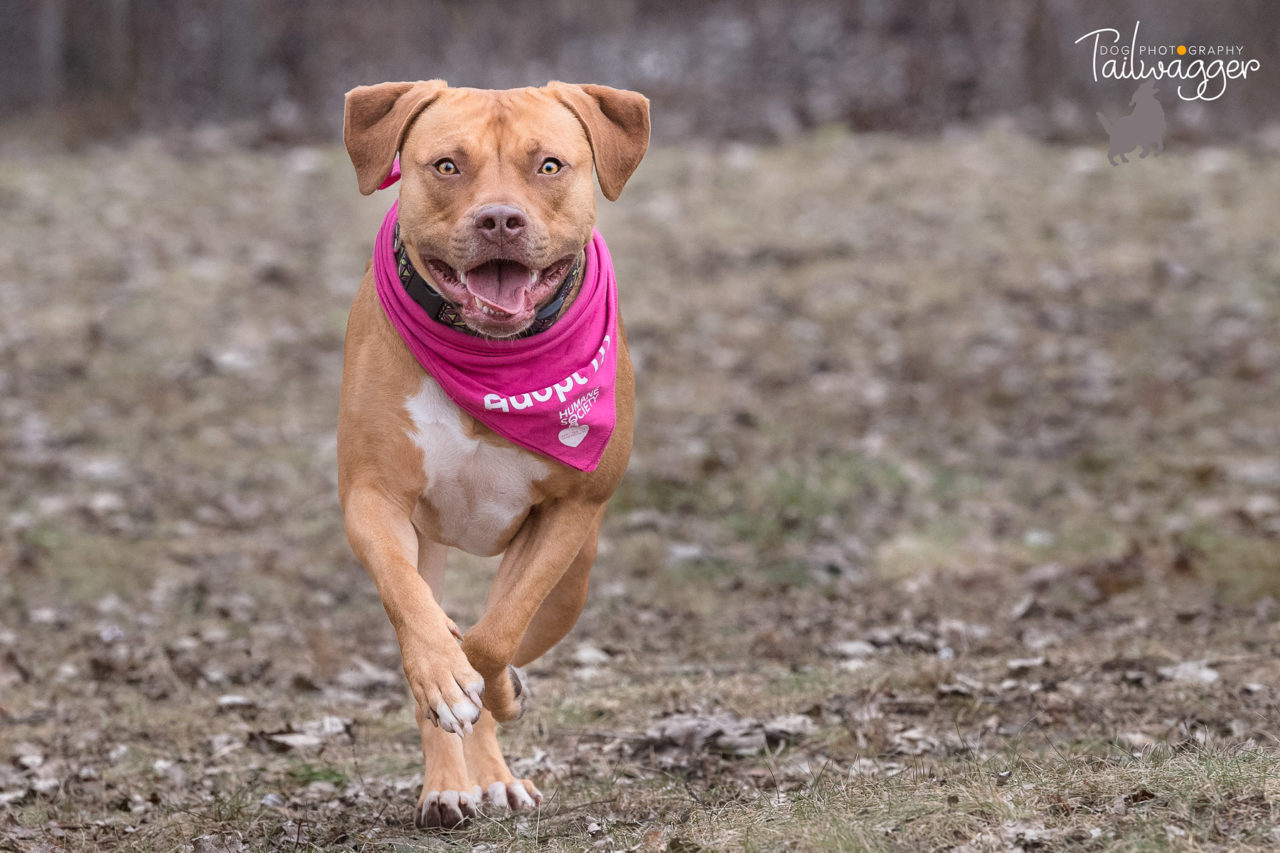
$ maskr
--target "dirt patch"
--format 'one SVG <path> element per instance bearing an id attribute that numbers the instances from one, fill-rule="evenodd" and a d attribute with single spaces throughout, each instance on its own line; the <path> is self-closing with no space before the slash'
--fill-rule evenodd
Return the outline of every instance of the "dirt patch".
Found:
<path id="1" fill-rule="evenodd" d="M 1277 591 L 1280 587 L 1279 259 L 1274 236 L 1280 167 L 1238 151 L 1168 151 L 1158 160 L 1112 170 L 1101 150 L 1045 147 L 994 126 L 933 141 L 837 134 L 779 147 L 657 149 L 601 223 L 615 257 L 640 390 L 636 457 L 608 518 L 588 609 L 573 635 L 530 669 L 534 708 L 504 735 L 516 768 L 550 795 L 540 812 L 431 837 L 411 828 L 422 760 L 393 636 L 369 580 L 347 551 L 334 491 L 334 429 L 345 313 L 387 198 L 360 199 L 341 150 L 223 151 L 207 140 L 4 160 L 0 172 L 0 716 L 0 850 L 492 849 L 611 850 L 1272 848 L 1277 842 Z M 447 607 L 461 625 L 477 618 L 491 564 L 461 556 L 452 562 Z"/>

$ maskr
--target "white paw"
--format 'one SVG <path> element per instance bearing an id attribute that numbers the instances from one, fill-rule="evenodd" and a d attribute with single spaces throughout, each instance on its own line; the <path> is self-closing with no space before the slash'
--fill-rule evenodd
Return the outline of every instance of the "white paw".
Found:
<path id="1" fill-rule="evenodd" d="M 451 828 L 460 824 L 465 820 L 476 816 L 482 797 L 481 789 L 477 786 L 470 791 L 446 790 L 442 791 L 434 790 L 425 792 L 418 806 L 415 816 L 415 825 L 419 827 L 434 827 Z"/>
<path id="2" fill-rule="evenodd" d="M 443 730 L 461 735 L 468 735 L 472 733 L 474 723 L 479 719 L 482 707 L 481 696 L 483 689 L 483 681 L 469 687 L 463 688 L 464 696 L 448 703 L 443 697 L 438 701 L 433 709 L 436 722 Z"/>
<path id="3" fill-rule="evenodd" d="M 483 680 L 478 678 L 466 685 L 454 680 L 453 689 L 433 691 L 437 697 L 434 702 L 429 704 L 419 703 L 419 708 L 424 717 L 445 731 L 461 735 L 470 735 L 474 724 L 479 719 L 482 709 Z"/>
<path id="4" fill-rule="evenodd" d="M 531 809 L 541 804 L 543 800 L 542 794 L 529 781 L 515 780 L 510 783 L 493 782 L 484 793 L 484 802 L 491 804 L 499 811 L 520 811 L 526 809 Z"/>

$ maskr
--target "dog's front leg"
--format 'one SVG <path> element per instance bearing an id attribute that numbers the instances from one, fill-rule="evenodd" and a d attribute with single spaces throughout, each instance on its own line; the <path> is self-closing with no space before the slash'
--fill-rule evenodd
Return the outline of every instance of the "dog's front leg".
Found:
<path id="1" fill-rule="evenodd" d="M 354 486 L 343 500 L 347 536 L 355 553 L 373 579 L 400 646 L 404 670 L 421 715 L 449 732 L 468 734 L 479 717 L 485 681 L 470 663 L 457 642 L 458 630 L 440 606 L 414 563 L 418 552 L 418 538 L 410 520 L 409 507 L 401 506 L 376 486 Z"/>
<path id="2" fill-rule="evenodd" d="M 484 615 L 463 638 L 462 647 L 472 665 L 485 677 L 484 705 L 499 722 L 507 722 L 519 716 L 521 708 L 516 685 L 508 670 L 530 625 L 545 599 L 560 581 L 581 551 L 599 516 L 600 503 L 564 500 L 537 507 L 517 533 L 504 555 L 489 593 Z"/>

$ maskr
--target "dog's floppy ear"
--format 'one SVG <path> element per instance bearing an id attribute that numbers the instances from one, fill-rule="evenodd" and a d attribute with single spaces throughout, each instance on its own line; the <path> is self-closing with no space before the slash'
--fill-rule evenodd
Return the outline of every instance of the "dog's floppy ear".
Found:
<path id="1" fill-rule="evenodd" d="M 357 175 L 360 192 L 367 195 L 378 189 L 390 172 L 410 124 L 424 108 L 434 101 L 448 85 L 442 80 L 412 82 L 391 82 L 370 86 L 359 86 L 346 93 L 344 116 L 344 142 Z"/>
<path id="2" fill-rule="evenodd" d="M 647 149 L 650 135 L 649 100 L 637 92 L 589 84 L 580 85 L 552 82 L 548 86 L 556 98 L 573 112 L 585 130 L 593 155 L 596 173 L 603 195 L 612 202 L 617 199 L 627 181 L 638 166 Z"/>

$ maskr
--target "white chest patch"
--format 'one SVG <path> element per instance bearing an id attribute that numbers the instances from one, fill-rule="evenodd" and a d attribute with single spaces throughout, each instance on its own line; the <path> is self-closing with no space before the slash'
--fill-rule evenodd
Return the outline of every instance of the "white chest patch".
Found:
<path id="1" fill-rule="evenodd" d="M 433 508 L 439 529 L 432 531 L 442 543 L 479 555 L 490 556 L 503 550 L 508 542 L 501 540 L 532 508 L 532 485 L 550 474 L 548 463 L 514 446 L 499 446 L 465 434 L 461 412 L 434 379 L 426 377 L 417 393 L 408 397 L 405 404 L 414 426 L 409 438 L 423 451 L 423 464 L 427 483 L 421 498 Z"/>

